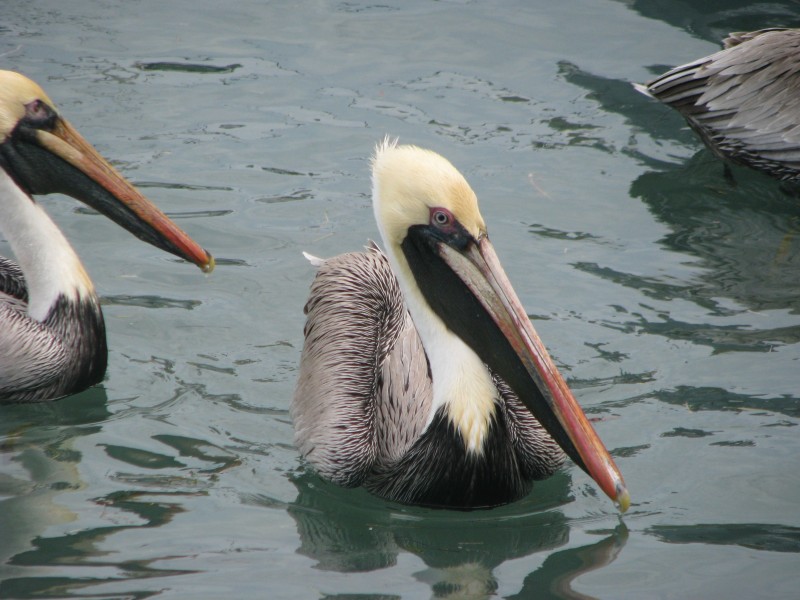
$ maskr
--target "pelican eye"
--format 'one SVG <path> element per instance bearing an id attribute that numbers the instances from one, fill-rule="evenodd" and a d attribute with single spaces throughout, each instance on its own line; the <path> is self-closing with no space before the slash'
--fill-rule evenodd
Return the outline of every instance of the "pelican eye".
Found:
<path id="1" fill-rule="evenodd" d="M 29 125 L 38 129 L 50 130 L 54 127 L 57 116 L 54 110 L 46 103 L 40 99 L 36 99 L 25 105 L 25 120 Z"/>
<path id="2" fill-rule="evenodd" d="M 447 209 L 441 208 L 431 209 L 431 224 L 435 225 L 439 227 L 444 227 L 449 226 L 453 224 L 455 219 L 452 214 Z"/>

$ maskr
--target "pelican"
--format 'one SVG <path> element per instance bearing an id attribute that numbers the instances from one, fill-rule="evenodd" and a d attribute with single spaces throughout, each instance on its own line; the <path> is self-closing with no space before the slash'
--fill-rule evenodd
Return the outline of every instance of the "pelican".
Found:
<path id="1" fill-rule="evenodd" d="M 309 257 L 318 268 L 305 309 L 307 317 L 298 381 L 291 408 L 297 448 L 323 478 L 343 486 L 362 486 L 380 497 L 408 504 L 463 509 L 495 506 L 515 501 L 530 492 L 532 481 L 550 476 L 569 455 L 624 512 L 631 501 L 620 472 L 571 393 L 532 326 L 496 256 L 472 189 L 451 163 L 432 151 L 385 141 L 378 145 L 372 161 L 373 206 L 385 253 L 373 245 L 364 252 L 347 253 L 325 260 Z"/>
<path id="2" fill-rule="evenodd" d="M 17 72 L 0 71 L 0 231 L 9 243 L 17 262 L 0 257 L 0 402 L 30 402 L 50 400 L 75 393 L 101 381 L 106 370 L 107 350 L 104 323 L 98 296 L 78 256 L 60 230 L 32 196 L 36 194 L 64 193 L 86 203 L 146 242 L 192 262 L 209 272 L 214 266 L 213 258 L 129 183 L 61 116 L 39 85 Z"/>
<path id="3" fill-rule="evenodd" d="M 800 180 L 800 65 L 800 29 L 772 28 L 751 32 L 732 33 L 723 41 L 724 49 L 714 54 L 674 68 L 646 85 L 635 84 L 636 89 L 672 107 L 684 116 L 690 126 L 717 157 L 762 171 L 780 180 L 789 181 Z"/>

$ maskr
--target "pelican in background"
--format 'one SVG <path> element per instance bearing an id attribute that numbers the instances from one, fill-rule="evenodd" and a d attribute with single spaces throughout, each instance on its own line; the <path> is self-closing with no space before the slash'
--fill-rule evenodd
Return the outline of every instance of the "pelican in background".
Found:
<path id="1" fill-rule="evenodd" d="M 550 476 L 569 455 L 624 512 L 631 501 L 620 472 L 574 398 L 532 326 L 493 250 L 475 195 L 461 174 L 442 156 L 413 146 L 398 146 L 388 140 L 378 146 L 372 162 L 373 206 L 386 254 L 374 247 L 324 260 L 309 257 L 319 267 L 305 309 L 307 320 L 298 382 L 291 409 L 298 449 L 323 478 L 343 486 L 362 486 L 378 496 L 408 504 L 465 509 L 501 505 L 518 499 L 530 492 L 532 481 Z"/>
<path id="2" fill-rule="evenodd" d="M 690 126 L 718 157 L 762 171 L 779 180 L 800 182 L 800 53 L 800 29 L 772 28 L 751 32 L 732 33 L 723 41 L 724 49 L 714 54 L 674 68 L 646 85 L 634 84 L 637 90 L 670 106 L 682 114 Z"/>
<path id="3" fill-rule="evenodd" d="M 208 273 L 215 265 L 212 257 L 130 184 L 60 115 L 39 85 L 16 72 L 0 71 L 0 231 L 9 243 L 18 263 L 0 256 L 0 402 L 29 402 L 50 400 L 82 390 L 102 380 L 108 363 L 104 323 L 98 298 L 93 285 L 73 248 L 32 195 L 62 192 L 88 204 L 146 242 L 192 262 Z"/>

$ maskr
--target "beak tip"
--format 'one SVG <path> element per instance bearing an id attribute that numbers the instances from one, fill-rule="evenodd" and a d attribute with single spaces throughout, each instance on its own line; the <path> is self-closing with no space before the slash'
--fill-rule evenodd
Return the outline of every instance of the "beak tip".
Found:
<path id="1" fill-rule="evenodd" d="M 616 498 L 615 502 L 620 512 L 621 513 L 625 513 L 630 506 L 631 500 L 630 495 L 626 487 L 622 484 L 618 484 L 616 492 Z"/>
<path id="2" fill-rule="evenodd" d="M 215 259 L 210 253 L 206 252 L 206 263 L 200 263 L 199 265 L 202 271 L 206 274 L 210 274 L 214 269 L 216 265 Z"/>

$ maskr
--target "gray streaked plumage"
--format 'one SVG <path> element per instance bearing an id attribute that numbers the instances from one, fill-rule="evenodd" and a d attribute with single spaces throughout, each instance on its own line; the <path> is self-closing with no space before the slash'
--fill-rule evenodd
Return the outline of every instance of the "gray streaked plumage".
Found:
<path id="1" fill-rule="evenodd" d="M 724 42 L 724 49 L 714 54 L 674 68 L 644 86 L 636 85 L 638 90 L 672 107 L 683 115 L 691 127 L 717 156 L 764 172 L 780 180 L 800 181 L 800 29 L 773 28 L 743 33 L 732 33 Z"/>
<path id="2" fill-rule="evenodd" d="M 364 252 L 343 254 L 320 262 L 306 307 L 305 344 L 292 408 L 296 445 L 324 478 L 343 486 L 363 486 L 378 495 L 404 503 L 468 507 L 482 504 L 480 498 L 499 496 L 507 489 L 513 494 L 505 502 L 521 497 L 529 491 L 532 481 L 550 476 L 566 459 L 562 450 L 499 377 L 494 376 L 499 404 L 493 425 L 494 438 L 500 432 L 510 444 L 499 450 L 505 465 L 484 457 L 487 473 L 474 477 L 480 487 L 497 489 L 473 489 L 466 473 L 476 468 L 453 431 L 441 435 L 427 427 L 431 419 L 432 397 L 431 371 L 419 336 L 404 303 L 401 289 L 385 255 L 373 245 Z M 439 481 L 453 488 L 449 500 L 443 502 L 440 489 L 434 497 L 429 489 Z M 450 444 L 443 438 L 452 438 L 456 443 Z"/>
<path id="3" fill-rule="evenodd" d="M 107 349 L 104 322 L 98 298 L 94 291 L 75 300 L 69 300 L 61 294 L 49 311 L 45 320 L 40 322 L 28 316 L 27 288 L 19 267 L 10 260 L 0 257 L 0 352 L 0 402 L 27 402 L 53 399 L 82 390 L 102 380 L 107 366 Z"/>

